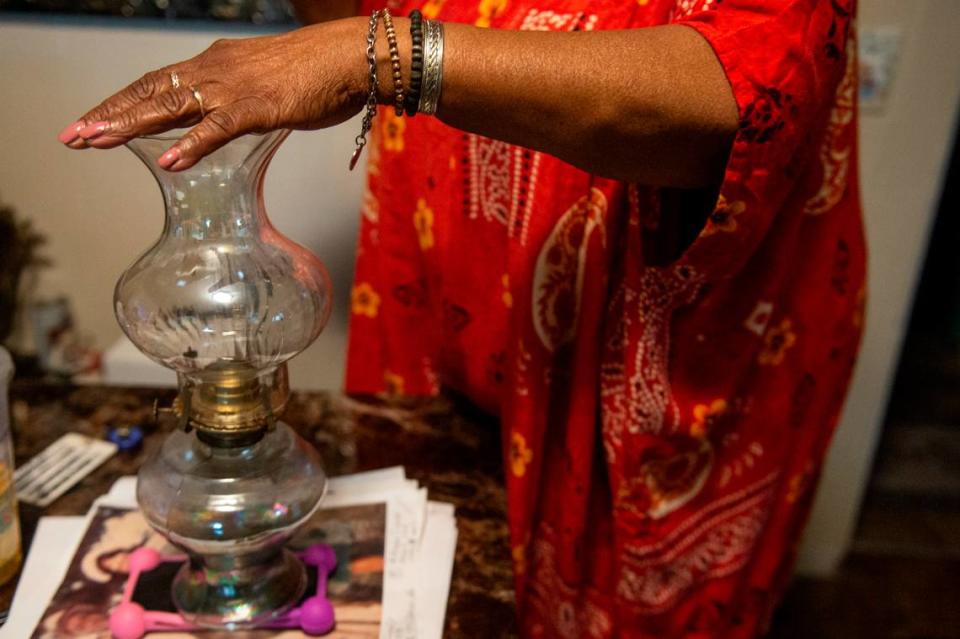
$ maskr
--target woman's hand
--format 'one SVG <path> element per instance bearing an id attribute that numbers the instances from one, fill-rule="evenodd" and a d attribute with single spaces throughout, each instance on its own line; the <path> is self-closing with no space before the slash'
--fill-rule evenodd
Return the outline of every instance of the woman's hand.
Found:
<path id="1" fill-rule="evenodd" d="M 365 57 L 366 19 L 353 18 L 307 27 L 279 35 L 235 40 L 219 40 L 194 58 L 149 73 L 100 104 L 61 132 L 58 139 L 71 148 L 112 148 L 140 136 L 162 132 L 174 128 L 196 125 L 157 160 L 162 167 L 175 171 L 185 169 L 236 137 L 252 132 L 259 133 L 283 128 L 314 129 L 331 126 L 350 118 L 363 106 L 367 89 L 367 65 Z"/>

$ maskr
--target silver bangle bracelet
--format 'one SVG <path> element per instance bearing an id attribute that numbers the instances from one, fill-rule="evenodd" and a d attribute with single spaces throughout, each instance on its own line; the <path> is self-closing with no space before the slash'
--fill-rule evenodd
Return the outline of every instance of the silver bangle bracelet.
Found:
<path id="1" fill-rule="evenodd" d="M 442 79 L 444 47 L 444 38 L 443 25 L 440 21 L 424 21 L 424 65 L 421 94 L 418 109 L 421 114 L 432 115 L 436 113 L 438 107 L 442 85 Z"/>

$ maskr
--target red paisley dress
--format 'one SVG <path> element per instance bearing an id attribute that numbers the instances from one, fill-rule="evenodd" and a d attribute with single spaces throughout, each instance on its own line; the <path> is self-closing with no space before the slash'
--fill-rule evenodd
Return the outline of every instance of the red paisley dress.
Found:
<path id="1" fill-rule="evenodd" d="M 448 386 L 502 419 L 510 533 L 521 631 L 526 637 L 746 638 L 762 634 L 788 578 L 822 462 L 843 402 L 857 350 L 863 317 L 865 265 L 857 176 L 853 0 L 431 0 L 419 6 L 428 17 L 504 29 L 565 31 L 634 28 L 678 22 L 695 29 L 711 44 L 728 76 L 739 107 L 740 125 L 718 195 L 654 188 L 592 176 L 548 155 L 456 130 L 431 117 L 399 118 L 385 107 L 375 121 L 352 301 L 347 387 L 349 391 L 430 394 Z M 391 8 L 405 14 L 417 0 L 396 0 Z"/>

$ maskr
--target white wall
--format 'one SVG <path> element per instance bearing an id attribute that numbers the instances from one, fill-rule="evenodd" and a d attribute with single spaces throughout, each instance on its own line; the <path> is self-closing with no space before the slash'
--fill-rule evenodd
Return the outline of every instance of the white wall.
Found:
<path id="1" fill-rule="evenodd" d="M 64 19 L 57 21 L 0 21 L 0 199 L 32 219 L 50 238 L 49 254 L 57 265 L 43 276 L 43 290 L 69 293 L 80 330 L 90 333 L 103 348 L 121 335 L 112 312 L 112 287 L 123 269 L 159 235 L 163 219 L 162 198 L 147 169 L 126 149 L 75 152 L 64 148 L 56 139 L 57 132 L 104 97 L 140 76 L 144 71 L 195 55 L 216 38 L 249 35 L 251 31 L 167 28 L 148 22 L 132 27 L 116 20 Z M 347 164 L 359 123 L 354 121 L 331 130 L 310 133 L 294 132 L 281 148 L 268 171 L 265 196 L 270 217 L 282 232 L 310 248 L 328 264 L 336 291 L 333 319 L 314 346 L 291 363 L 291 382 L 297 388 L 339 388 L 342 380 L 348 300 L 363 171 L 348 172 Z"/>
<path id="2" fill-rule="evenodd" d="M 111 290 L 118 273 L 157 235 L 161 220 L 160 199 L 146 170 L 125 150 L 75 153 L 65 150 L 54 140 L 58 130 L 100 97 L 138 76 L 143 70 L 192 55 L 223 32 L 118 26 L 0 23 L 0 196 L 34 219 L 51 237 L 50 253 L 59 261 L 50 277 L 73 296 L 78 323 L 106 345 L 120 334 L 111 311 Z M 826 469 L 801 560 L 803 569 L 821 572 L 832 569 L 847 547 L 862 497 L 940 186 L 942 169 L 951 140 L 960 86 L 960 53 L 956 44 L 960 30 L 960 2 L 949 0 L 861 0 L 861 25 L 900 25 L 904 34 L 893 92 L 884 113 L 862 117 L 862 173 L 870 251 L 870 295 L 867 328 L 855 381 Z M 292 383 L 299 387 L 338 387 L 343 358 L 346 307 L 362 175 L 345 171 L 356 121 L 331 131 L 293 135 L 283 146 L 267 179 L 268 210 L 280 229 L 311 248 L 328 263 L 338 290 L 335 318 L 316 346 L 293 362 Z"/>
<path id="3" fill-rule="evenodd" d="M 852 388 L 827 462 L 800 559 L 800 570 L 810 573 L 829 573 L 842 558 L 852 537 L 880 432 L 903 337 L 909 318 L 914 289 L 921 269 L 953 139 L 960 95 L 960 2 L 954 0 L 860 0 L 860 27 L 898 25 L 903 34 L 892 91 L 883 113 L 861 115 L 861 175 L 869 253 L 868 308 L 866 330 Z"/>

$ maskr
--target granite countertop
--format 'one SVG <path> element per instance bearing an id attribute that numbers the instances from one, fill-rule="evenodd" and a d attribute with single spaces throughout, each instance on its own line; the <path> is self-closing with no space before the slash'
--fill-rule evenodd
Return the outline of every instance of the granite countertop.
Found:
<path id="1" fill-rule="evenodd" d="M 337 475 L 402 464 L 409 475 L 428 487 L 430 498 L 455 504 L 459 535 L 444 637 L 474 637 L 487 639 L 515 636 L 512 579 L 506 521 L 499 434 L 496 422 L 461 401 L 445 397 L 429 399 L 354 397 L 322 392 L 294 392 L 283 419 L 320 450 L 328 474 Z M 110 425 L 150 424 L 153 400 L 169 406 L 175 393 L 170 390 L 61 386 L 16 380 L 11 390 L 16 458 L 20 465 L 68 430 L 102 438 Z M 149 427 L 142 450 L 117 455 L 44 510 L 24 504 L 20 506 L 25 548 L 39 517 L 43 515 L 77 515 L 85 513 L 94 499 L 104 493 L 118 476 L 135 474 L 146 455 L 162 442 L 165 433 L 174 427 L 173 420 L 162 418 L 158 425 Z M 0 589 L 0 610 L 8 608 L 13 591 L 13 583 Z"/>

